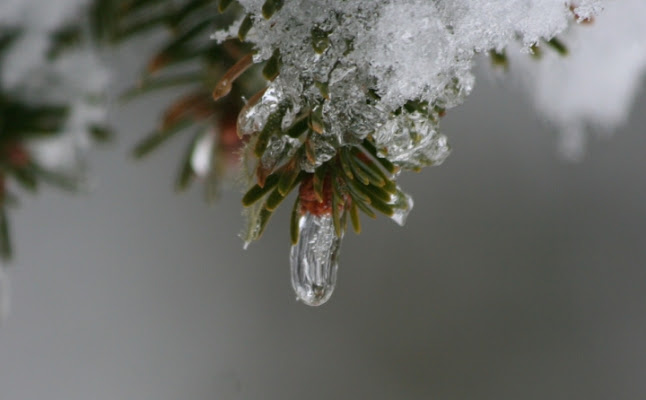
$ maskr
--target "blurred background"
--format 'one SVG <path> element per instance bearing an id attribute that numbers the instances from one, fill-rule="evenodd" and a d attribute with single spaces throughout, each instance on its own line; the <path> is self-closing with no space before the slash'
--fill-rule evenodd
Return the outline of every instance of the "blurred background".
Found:
<path id="1" fill-rule="evenodd" d="M 241 225 L 239 191 L 227 192 L 214 207 L 204 204 L 199 186 L 186 195 L 174 195 L 171 185 L 184 144 L 178 139 L 140 163 L 128 157 L 134 143 L 153 126 L 159 111 L 169 98 L 145 99 L 113 109 L 111 120 L 119 133 L 116 144 L 91 154 L 92 193 L 76 197 L 49 190 L 26 200 L 12 217 L 17 260 L 9 272 L 12 283 L 12 314 L 0 329 L 0 400 L 224 399 L 586 399 L 641 399 L 646 398 L 646 172 L 646 97 L 643 92 L 634 106 L 631 121 L 611 138 L 591 140 L 582 163 L 567 163 L 558 158 L 556 134 L 540 123 L 523 95 L 481 75 L 474 92 L 464 105 L 450 111 L 442 124 L 454 150 L 445 165 L 401 177 L 402 186 L 415 197 L 415 207 L 404 229 L 383 218 L 373 221 L 364 218 L 364 232 L 359 236 L 349 233 L 344 239 L 337 289 L 330 303 L 315 309 L 296 302 L 290 285 L 288 259 L 288 206 L 273 218 L 263 238 L 244 252 L 238 235 Z M 132 63 L 132 48 L 118 55 L 115 93 L 131 85 L 141 66 Z"/>

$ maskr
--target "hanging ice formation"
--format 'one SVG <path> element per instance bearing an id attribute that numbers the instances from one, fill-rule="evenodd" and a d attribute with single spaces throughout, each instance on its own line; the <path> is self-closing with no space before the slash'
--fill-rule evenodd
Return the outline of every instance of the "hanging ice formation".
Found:
<path id="1" fill-rule="evenodd" d="M 299 218 L 299 241 L 291 247 L 290 256 L 292 286 L 296 294 L 297 299 L 310 306 L 318 306 L 326 302 L 334 291 L 336 283 L 338 266 L 338 259 L 342 237 L 338 237 L 335 232 L 331 215 L 314 215 L 307 212 Z"/>

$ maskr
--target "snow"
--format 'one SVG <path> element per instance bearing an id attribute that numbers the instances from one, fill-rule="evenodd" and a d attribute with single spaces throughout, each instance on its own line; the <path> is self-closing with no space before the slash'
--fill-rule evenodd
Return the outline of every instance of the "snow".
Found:
<path id="1" fill-rule="evenodd" d="M 241 123 L 255 127 L 246 133 L 257 131 L 281 102 L 290 106 L 282 122 L 283 127 L 289 126 L 296 114 L 322 107 L 324 132 L 314 137 L 315 147 L 325 150 L 313 165 L 305 166 L 305 170 L 312 170 L 330 157 L 330 150 L 357 143 L 373 132 L 382 155 L 402 167 L 413 168 L 439 164 L 448 154 L 447 138 L 439 133 L 439 112 L 461 104 L 474 86 L 473 66 L 477 55 L 511 47 L 530 63 L 530 47 L 566 32 L 569 26 L 598 14 L 606 4 L 617 5 L 611 0 L 584 0 L 576 3 L 560 0 L 453 0 L 449 1 L 403 0 L 378 1 L 368 0 L 343 1 L 329 0 L 286 0 L 282 8 L 267 19 L 262 16 L 263 0 L 239 0 L 245 11 L 251 14 L 254 24 L 246 38 L 256 47 L 255 62 L 267 60 L 278 50 L 282 63 L 279 77 L 271 83 L 267 96 L 247 112 L 250 121 L 242 117 Z M 545 89 L 545 96 L 536 101 L 551 115 L 556 112 L 546 104 L 559 105 L 559 98 Z M 627 79 L 618 82 L 612 94 L 626 99 L 630 96 L 620 94 L 633 87 Z M 622 117 L 621 113 L 611 109 L 597 119 L 606 122 Z M 573 103 L 585 93 L 573 89 L 563 100 Z M 393 127 L 414 126 L 409 135 L 398 134 Z M 231 28 L 213 34 L 220 41 L 233 33 Z M 314 33 L 325 42 L 316 52 L 312 43 Z M 577 63 L 582 70 L 577 78 L 582 80 L 593 71 Z M 639 0 L 623 1 L 622 9 L 634 8 Z M 425 108 L 408 111 L 404 108 L 413 101 Z M 330 97 L 325 99 L 318 86 L 326 84 Z M 627 34 L 634 27 L 624 26 L 621 34 Z M 605 40 L 609 51 L 615 41 Z M 617 24 L 612 15 L 606 25 Z M 541 87 L 541 81 L 534 79 L 534 87 Z M 633 12 L 635 20 L 645 13 Z M 637 60 L 627 60 L 634 69 Z M 542 68 L 548 71 L 550 63 L 544 63 Z M 629 53 L 618 55 L 629 59 Z M 572 117 L 585 117 L 583 112 Z"/>

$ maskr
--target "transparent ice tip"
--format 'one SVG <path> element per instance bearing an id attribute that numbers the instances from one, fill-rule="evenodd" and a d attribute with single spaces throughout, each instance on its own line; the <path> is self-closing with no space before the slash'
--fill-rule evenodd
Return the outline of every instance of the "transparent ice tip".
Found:
<path id="1" fill-rule="evenodd" d="M 394 206 L 394 213 L 390 218 L 399 225 L 404 226 L 407 218 L 414 205 L 413 200 L 411 196 L 401 191 L 401 190 L 398 186 L 398 191 L 396 194 L 392 195 L 390 203 Z"/>
<path id="2" fill-rule="evenodd" d="M 300 231 L 299 242 L 291 247 L 290 257 L 292 286 L 296 294 L 298 300 L 310 306 L 319 306 L 328 301 L 334 290 L 336 282 L 338 266 L 338 260 L 341 238 L 336 236 L 333 221 L 330 215 L 316 216 L 306 212 L 299 220 L 299 227 Z"/>

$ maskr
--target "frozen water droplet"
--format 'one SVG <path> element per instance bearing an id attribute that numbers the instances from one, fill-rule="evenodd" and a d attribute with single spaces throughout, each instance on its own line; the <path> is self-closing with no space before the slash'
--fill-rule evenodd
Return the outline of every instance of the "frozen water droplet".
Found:
<path id="1" fill-rule="evenodd" d="M 398 165 L 411 168 L 416 168 L 433 165 L 440 165 L 446 158 L 450 152 L 446 137 L 437 132 L 437 121 L 431 116 L 416 111 L 411 113 L 407 112 L 392 116 L 386 123 L 378 128 L 375 133 L 375 140 L 378 147 L 382 149 L 382 153 L 387 154 L 387 158 Z"/>
<path id="2" fill-rule="evenodd" d="M 304 157 L 301 163 L 301 168 L 306 171 L 312 173 L 321 165 L 334 157 L 337 152 L 337 147 L 332 143 L 335 143 L 331 137 L 326 137 L 315 135 L 310 139 L 315 155 L 314 161 Z"/>
<path id="3" fill-rule="evenodd" d="M 297 299 L 310 306 L 318 306 L 324 304 L 331 296 L 335 288 L 338 266 L 338 260 L 341 238 L 336 236 L 332 216 L 328 215 L 317 216 L 307 213 L 300 218 L 299 224 L 300 234 L 298 243 L 292 247 L 290 253 L 291 275 L 292 286 L 297 296 Z"/>
<path id="4" fill-rule="evenodd" d="M 268 170 L 273 170 L 277 165 L 294 156 L 301 145 L 301 143 L 298 139 L 294 139 L 287 136 L 275 136 L 270 139 L 266 149 L 261 158 L 261 165 Z"/>
<path id="5" fill-rule="evenodd" d="M 238 117 L 238 129 L 241 135 L 250 135 L 261 130 L 264 126 L 269 116 L 277 110 L 284 96 L 275 87 L 270 86 L 264 93 L 258 104 L 256 104 L 240 113 Z"/>
<path id="6" fill-rule="evenodd" d="M 394 213 L 390 218 L 399 225 L 404 226 L 407 218 L 414 205 L 414 202 L 411 196 L 403 192 L 398 188 L 398 192 L 391 197 L 391 203 L 394 207 Z"/>

